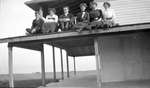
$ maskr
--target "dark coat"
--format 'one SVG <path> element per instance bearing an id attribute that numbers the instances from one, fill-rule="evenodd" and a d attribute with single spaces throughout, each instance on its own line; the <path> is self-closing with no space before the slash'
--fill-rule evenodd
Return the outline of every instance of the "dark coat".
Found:
<path id="1" fill-rule="evenodd" d="M 103 19 L 103 15 L 101 10 L 99 9 L 95 10 L 92 10 L 89 12 L 90 16 L 90 22 L 96 21 L 101 18 Z"/>
<path id="2" fill-rule="evenodd" d="M 88 12 L 85 12 L 85 14 L 82 18 L 82 12 L 81 12 L 77 14 L 77 22 L 81 22 L 88 23 L 90 21 L 90 17 Z"/>
<path id="3" fill-rule="evenodd" d="M 66 19 L 70 19 L 70 21 L 61 21 L 59 20 L 59 22 L 60 26 L 59 26 L 62 31 L 66 31 L 70 29 L 74 23 L 74 16 L 73 15 L 69 13 L 66 17 L 64 14 L 59 17 L 59 19 Z"/>
<path id="4" fill-rule="evenodd" d="M 32 25 L 31 29 L 35 28 L 37 31 L 41 31 L 43 23 L 44 23 L 44 20 L 40 19 L 38 20 L 34 19 L 32 23 Z"/>
<path id="5" fill-rule="evenodd" d="M 70 19 L 69 23 L 72 23 L 73 22 L 73 18 L 74 18 L 73 14 L 69 13 L 66 17 L 64 14 L 60 15 L 59 19 L 63 19 L 67 18 Z M 59 21 L 61 23 L 64 21 Z"/>

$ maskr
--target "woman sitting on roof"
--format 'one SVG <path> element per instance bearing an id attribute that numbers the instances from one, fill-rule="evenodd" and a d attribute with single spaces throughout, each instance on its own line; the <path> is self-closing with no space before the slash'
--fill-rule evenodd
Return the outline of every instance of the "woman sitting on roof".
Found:
<path id="1" fill-rule="evenodd" d="M 48 9 L 49 15 L 46 16 L 46 20 L 44 17 L 42 17 L 44 20 L 45 21 L 42 28 L 42 33 L 46 34 L 45 33 L 57 32 L 58 30 L 58 16 L 55 14 L 56 12 L 55 8 L 50 8 Z"/>
<path id="2" fill-rule="evenodd" d="M 59 26 L 62 32 L 63 31 L 67 31 L 71 29 L 74 21 L 73 18 L 74 16 L 70 13 L 69 12 L 69 8 L 70 7 L 66 6 L 64 7 L 63 8 L 63 12 L 64 12 L 59 18 Z"/>
<path id="3" fill-rule="evenodd" d="M 90 23 L 91 21 L 90 25 L 91 29 L 96 29 L 104 27 L 103 26 L 103 21 L 102 23 L 103 17 L 103 15 L 101 10 L 99 9 L 97 9 L 97 3 L 93 1 L 94 2 L 90 2 L 91 11 L 89 12 L 90 16 Z"/>
<path id="4" fill-rule="evenodd" d="M 40 13 L 37 11 L 35 11 L 35 19 L 33 20 L 31 28 L 28 28 L 26 29 L 27 33 L 26 32 L 27 35 L 36 34 L 40 34 L 42 29 L 42 26 L 44 22 L 44 20 L 40 18 Z"/>
<path id="5" fill-rule="evenodd" d="M 111 8 L 111 4 L 108 2 L 104 2 L 103 6 L 104 8 L 103 13 L 104 19 L 103 24 L 104 22 L 104 27 L 108 27 L 106 28 L 111 27 L 118 25 L 115 23 L 116 14 L 115 16 L 115 11 Z"/>
<path id="6" fill-rule="evenodd" d="M 84 29 L 90 29 L 88 28 L 89 18 L 90 20 L 89 14 L 86 10 L 87 6 L 86 3 L 81 3 L 80 6 L 81 12 L 77 14 L 76 20 L 76 24 L 73 26 L 73 30 L 74 29 L 80 32 L 81 31 Z"/>

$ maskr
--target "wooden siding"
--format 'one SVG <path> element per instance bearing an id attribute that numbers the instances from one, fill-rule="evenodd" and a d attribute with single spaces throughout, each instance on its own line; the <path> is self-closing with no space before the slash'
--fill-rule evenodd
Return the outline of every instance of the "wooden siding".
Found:
<path id="1" fill-rule="evenodd" d="M 116 21 L 122 25 L 126 24 L 130 24 L 141 23 L 150 22 L 150 0 L 114 0 L 109 2 L 111 3 L 113 9 L 116 11 L 116 15 L 117 17 Z M 102 8 L 103 10 L 102 3 L 101 1 L 97 1 L 99 4 L 99 8 Z"/>
<path id="2" fill-rule="evenodd" d="M 122 25 L 126 24 L 130 24 L 141 23 L 150 22 L 150 0 L 109 0 L 111 4 L 113 9 L 115 9 L 117 17 L 116 21 Z M 36 10 L 41 6 L 46 9 L 46 8 L 51 7 L 55 7 L 57 10 L 57 14 L 61 14 L 59 13 L 62 12 L 61 6 L 66 6 L 66 5 L 70 6 L 71 12 L 75 14 L 79 11 L 79 4 L 83 2 L 86 2 L 88 4 L 90 0 L 61 0 L 62 4 L 61 2 L 61 5 L 59 0 L 43 0 L 45 1 L 39 0 L 31 0 L 33 1 L 28 1 L 24 3 L 26 4 L 33 9 Z M 98 2 L 99 8 L 103 9 L 102 1 L 108 1 L 106 0 L 96 0 L 94 1 Z M 47 11 L 48 10 L 44 10 L 45 16 Z M 55 2 L 55 4 L 53 3 L 51 2 Z"/>

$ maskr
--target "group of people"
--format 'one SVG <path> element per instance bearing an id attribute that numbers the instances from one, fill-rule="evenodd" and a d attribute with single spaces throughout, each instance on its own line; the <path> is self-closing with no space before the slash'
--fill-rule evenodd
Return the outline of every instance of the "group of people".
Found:
<path id="1" fill-rule="evenodd" d="M 102 11 L 101 9 L 97 9 L 97 3 L 93 1 L 91 3 L 90 1 L 90 6 L 91 10 L 89 11 L 87 11 L 87 4 L 85 3 L 81 3 L 80 6 L 80 11 L 75 17 L 74 15 L 70 13 L 69 8 L 68 6 L 63 7 L 63 14 L 58 17 L 56 13 L 56 12 L 55 8 L 50 8 L 48 9 L 49 15 L 46 16 L 46 18 L 42 17 L 38 11 L 35 12 L 35 20 L 33 20 L 32 27 L 26 29 L 28 35 L 29 34 L 37 34 L 41 33 L 44 34 L 49 33 L 58 32 L 58 30 L 64 31 L 68 31 L 72 30 L 80 32 L 83 30 L 93 30 L 103 28 L 107 28 L 112 27 L 118 25 L 115 22 L 115 13 L 113 9 L 111 8 L 111 4 L 108 2 L 104 2 L 103 4 L 104 10 Z"/>

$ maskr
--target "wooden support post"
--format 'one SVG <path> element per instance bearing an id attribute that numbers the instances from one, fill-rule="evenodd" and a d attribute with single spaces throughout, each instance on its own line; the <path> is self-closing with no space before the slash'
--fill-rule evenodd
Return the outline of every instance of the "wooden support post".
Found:
<path id="1" fill-rule="evenodd" d="M 70 77 L 69 72 L 69 66 L 68 55 L 66 51 L 66 57 L 67 69 L 67 77 L 69 78 Z"/>
<path id="2" fill-rule="evenodd" d="M 102 66 L 101 62 L 102 64 L 101 60 L 100 51 L 100 45 L 98 39 L 99 38 L 95 38 L 94 44 L 95 50 L 96 61 L 97 75 L 97 88 L 102 88 L 102 79 L 101 74 Z"/>
<path id="3" fill-rule="evenodd" d="M 74 65 L 74 75 L 76 75 L 76 65 L 75 56 L 73 57 Z"/>
<path id="4" fill-rule="evenodd" d="M 41 56 L 41 69 L 42 77 L 41 75 L 42 79 L 42 86 L 45 86 L 45 64 L 44 51 L 44 47 L 42 45 Z"/>
<path id="5" fill-rule="evenodd" d="M 63 58 L 62 49 L 60 49 L 61 61 L 61 71 L 62 81 L 64 79 L 64 75 L 63 64 Z"/>
<path id="6" fill-rule="evenodd" d="M 9 61 L 8 65 L 9 69 L 9 86 L 10 88 L 14 88 L 14 83 L 13 70 L 13 47 L 8 45 L 8 50 L 9 58 L 8 62 Z"/>
<path id="7" fill-rule="evenodd" d="M 56 47 L 52 46 L 53 54 L 53 70 L 54 80 L 56 80 L 56 72 L 55 59 L 55 48 Z"/>

